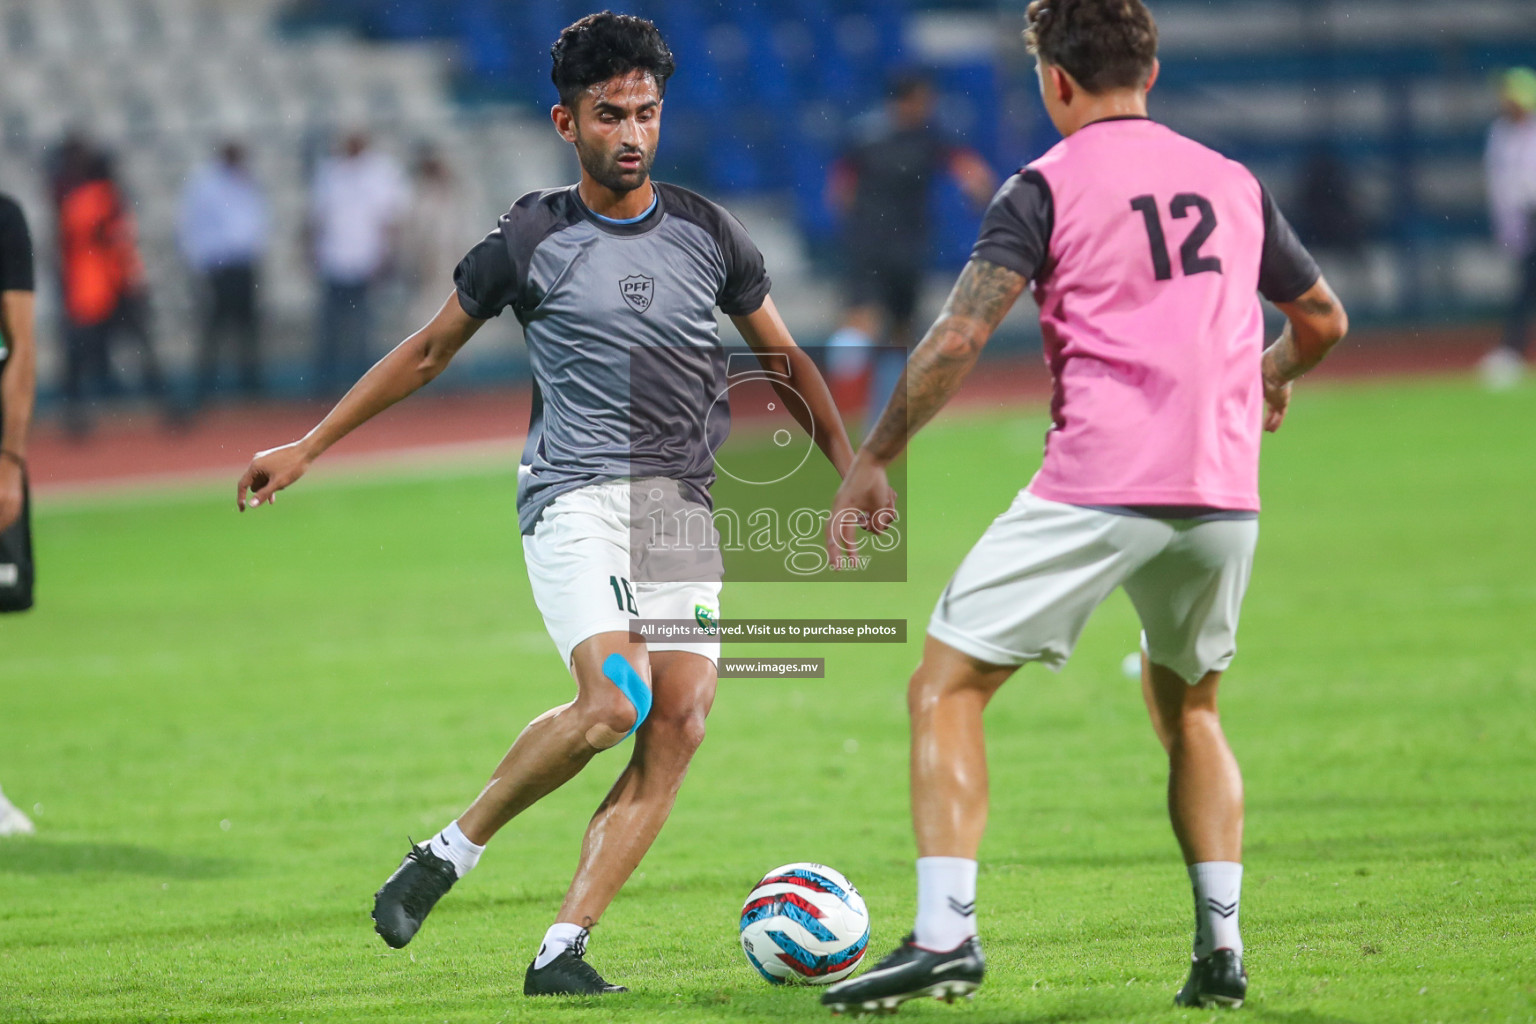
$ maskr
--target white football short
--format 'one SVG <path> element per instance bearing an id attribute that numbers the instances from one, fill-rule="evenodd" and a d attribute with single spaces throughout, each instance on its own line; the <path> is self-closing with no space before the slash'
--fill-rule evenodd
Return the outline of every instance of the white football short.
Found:
<path id="1" fill-rule="evenodd" d="M 1118 587 L 1124 587 L 1143 623 L 1142 646 L 1152 662 L 1172 670 L 1192 684 L 1209 671 L 1226 669 L 1234 657 L 1241 604 L 1250 576 L 1258 529 L 1257 518 L 1204 520 L 1147 518 L 1052 502 L 1022 490 L 1008 510 L 996 519 L 966 557 L 939 600 L 927 629 L 931 636 L 983 662 L 1014 666 L 1037 660 L 1056 671 L 1065 664 L 1093 610 Z"/>
<path id="2" fill-rule="evenodd" d="M 535 602 L 563 661 L 569 668 L 572 650 L 585 639 L 602 632 L 631 630 L 632 619 L 677 619 L 718 622 L 721 581 L 643 582 L 631 579 L 631 481 L 626 478 L 585 486 L 556 497 L 545 509 L 532 534 L 523 536 L 525 562 Z M 719 642 L 709 644 L 655 640 L 646 642 L 650 651 L 677 650 L 697 653 L 718 664 Z"/>

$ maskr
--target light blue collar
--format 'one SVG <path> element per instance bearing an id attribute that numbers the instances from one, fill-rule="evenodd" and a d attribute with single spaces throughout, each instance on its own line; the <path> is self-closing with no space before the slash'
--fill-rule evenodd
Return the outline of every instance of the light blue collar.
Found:
<path id="1" fill-rule="evenodd" d="M 605 223 L 616 225 L 632 225 L 644 220 L 653 213 L 659 203 L 659 191 L 653 188 L 653 199 L 651 204 L 640 214 L 634 217 L 621 219 L 605 216 L 588 209 L 592 216 Z"/>

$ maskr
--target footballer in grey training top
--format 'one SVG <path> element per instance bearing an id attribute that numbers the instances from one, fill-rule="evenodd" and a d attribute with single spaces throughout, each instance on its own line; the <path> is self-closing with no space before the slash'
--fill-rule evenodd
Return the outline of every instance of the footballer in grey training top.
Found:
<path id="1" fill-rule="evenodd" d="M 723 354 L 713 310 L 741 317 L 759 310 L 771 286 L 761 255 L 741 224 L 720 206 L 686 189 L 657 182 L 652 206 L 639 218 L 618 222 L 589 210 L 574 186 L 531 193 L 518 200 L 489 235 L 464 257 L 454 274 L 460 303 L 473 318 L 490 318 L 510 307 L 522 325 L 535 379 L 535 401 L 518 487 L 520 529 L 529 534 L 549 501 L 570 490 L 605 479 L 663 477 L 679 481 L 694 500 L 707 505 L 715 452 L 730 430 Z"/>
<path id="2" fill-rule="evenodd" d="M 582 171 L 578 184 L 524 195 L 456 268 L 455 287 L 434 319 L 379 361 L 305 438 L 257 454 L 238 483 L 238 508 L 265 507 L 338 439 L 435 378 L 484 323 L 510 307 L 523 329 L 534 372 L 533 417 L 519 475 L 518 508 L 525 566 L 536 607 L 578 692 L 526 725 L 465 812 L 410 852 L 374 895 L 374 930 L 394 949 L 411 942 L 437 901 L 475 866 L 486 845 L 503 826 L 580 772 L 598 752 L 635 737 L 631 755 L 586 829 L 573 879 L 523 979 L 525 995 L 617 993 L 586 959 L 589 935 L 660 831 L 700 742 L 717 687 L 721 581 L 709 501 L 716 453 L 729 431 L 727 356 L 716 331 L 715 308 L 726 314 L 767 371 L 782 403 L 842 477 L 854 458 L 840 417 L 814 361 L 796 345 L 774 306 L 761 255 L 739 223 L 715 204 L 683 189 L 650 180 L 674 57 L 653 23 L 604 11 L 568 25 L 553 47 L 553 128 L 575 150 Z M 656 572 L 672 544 L 648 540 L 635 497 L 703 515 L 701 556 Z M 635 620 L 683 620 L 699 624 L 701 637 L 645 637 Z M 515 668 L 545 682 L 540 665 L 520 659 Z"/>

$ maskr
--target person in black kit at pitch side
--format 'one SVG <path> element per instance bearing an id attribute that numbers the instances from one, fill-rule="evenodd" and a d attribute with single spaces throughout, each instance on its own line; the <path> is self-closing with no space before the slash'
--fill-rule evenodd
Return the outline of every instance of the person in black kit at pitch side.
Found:
<path id="1" fill-rule="evenodd" d="M 937 175 L 949 173 L 978 208 L 986 205 L 998 184 L 995 173 L 977 152 L 956 142 L 930 123 L 936 99 L 933 84 L 914 72 L 895 79 L 886 108 L 870 115 L 855 128 L 855 141 L 831 169 L 827 194 L 832 205 L 843 217 L 843 246 L 848 274 L 849 306 L 838 331 L 831 337 L 833 386 L 840 391 L 865 374 L 869 360 L 865 349 L 874 344 L 889 346 L 876 353 L 866 401 L 869 422 L 878 417 L 898 380 L 913 338 L 912 327 L 928 255 L 927 211 L 930 187 Z"/>
<path id="2" fill-rule="evenodd" d="M 35 345 L 33 335 L 34 278 L 30 235 L 21 210 L 11 196 L 0 194 L 0 612 L 24 610 L 31 606 L 33 575 L 25 455 L 35 390 Z M 0 836 L 33 832 L 32 822 L 0 793 Z"/>

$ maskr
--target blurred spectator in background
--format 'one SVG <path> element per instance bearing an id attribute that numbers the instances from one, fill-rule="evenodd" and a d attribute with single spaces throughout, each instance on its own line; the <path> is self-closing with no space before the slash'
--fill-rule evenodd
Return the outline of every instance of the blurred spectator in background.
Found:
<path id="1" fill-rule="evenodd" d="M 1524 67 L 1505 72 L 1500 79 L 1500 116 L 1490 129 L 1486 154 L 1487 184 L 1491 219 L 1496 238 L 1517 262 L 1517 287 L 1500 345 L 1483 357 L 1479 368 L 1486 386 L 1498 390 L 1515 386 L 1522 376 L 1531 321 L 1536 315 L 1536 72 Z"/>
<path id="2" fill-rule="evenodd" d="M 200 407 L 217 387 L 221 342 L 232 341 L 240 394 L 252 398 L 260 393 L 259 319 L 256 299 L 258 267 L 268 245 L 269 213 L 266 201 L 247 168 L 245 151 L 238 142 L 223 144 L 216 159 L 194 173 L 181 195 L 178 223 L 178 240 L 184 259 L 197 276 L 203 313 L 193 407 Z"/>
<path id="3" fill-rule="evenodd" d="M 471 220 L 462 185 L 435 149 L 425 146 L 418 156 L 413 193 L 401 233 L 401 263 L 402 275 L 412 297 L 408 314 L 410 322 L 409 334 L 432 320 L 454 288 L 453 273 L 464 252 L 478 240 L 478 234 Z"/>
<path id="4" fill-rule="evenodd" d="M 1320 143 L 1312 149 L 1302 169 L 1297 190 L 1297 215 L 1293 226 L 1311 252 L 1323 251 L 1358 258 L 1363 254 L 1363 244 L 1367 228 L 1356 193 L 1354 178 L 1350 166 L 1330 143 Z"/>
<path id="5" fill-rule="evenodd" d="M 367 369 L 367 344 L 372 330 L 372 286 L 388 271 L 398 226 L 411 195 L 405 174 L 391 157 L 371 149 L 367 134 L 352 131 L 345 139 L 340 153 L 322 161 L 315 174 L 310 200 L 309 229 L 321 290 L 315 389 L 319 396 L 332 396 Z"/>
<path id="6" fill-rule="evenodd" d="M 51 198 L 56 211 L 62 204 L 64 196 L 84 180 L 94 151 L 90 143 L 82 133 L 71 129 L 63 138 L 47 163 L 46 170 Z"/>
<path id="7" fill-rule="evenodd" d="M 136 343 L 145 393 L 164 405 L 168 423 L 178 419 L 175 407 L 170 403 L 149 328 L 148 294 L 132 215 L 117 181 L 110 156 L 93 150 L 83 159 L 82 172 L 72 185 L 66 181 L 60 199 L 58 240 L 63 301 L 65 353 L 64 397 L 66 429 L 75 437 L 84 437 L 92 428 L 85 402 L 87 384 L 93 384 L 97 395 L 110 396 L 122 392 L 112 364 L 112 343 L 124 335 Z"/>
<path id="8" fill-rule="evenodd" d="M 828 200 L 841 217 L 848 306 L 839 329 L 829 341 L 829 377 L 840 398 L 869 371 L 869 346 L 888 346 L 876 352 L 867 394 L 867 422 L 875 421 L 899 381 L 913 337 L 913 323 L 928 257 L 928 214 L 930 186 L 938 175 L 948 173 L 975 204 L 984 207 L 997 187 L 997 176 L 979 154 L 949 137 L 931 123 L 936 97 L 931 81 L 919 73 L 905 73 L 894 80 L 886 107 L 865 117 L 854 129 L 854 143 L 829 171 Z"/>

